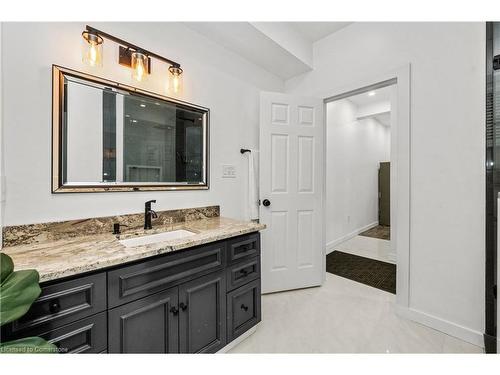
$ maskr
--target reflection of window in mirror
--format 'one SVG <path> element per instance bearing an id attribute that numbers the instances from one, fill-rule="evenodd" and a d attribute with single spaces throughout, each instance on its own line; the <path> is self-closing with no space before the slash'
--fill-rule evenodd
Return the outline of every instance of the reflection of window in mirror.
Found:
<path id="1" fill-rule="evenodd" d="M 206 185 L 207 180 L 206 155 L 208 135 L 207 131 L 208 111 L 203 108 L 124 91 L 70 77 L 65 79 L 61 134 L 62 140 L 61 144 L 62 178 L 63 185 L 74 186 L 123 185 L 129 186 L 154 185 Z"/>

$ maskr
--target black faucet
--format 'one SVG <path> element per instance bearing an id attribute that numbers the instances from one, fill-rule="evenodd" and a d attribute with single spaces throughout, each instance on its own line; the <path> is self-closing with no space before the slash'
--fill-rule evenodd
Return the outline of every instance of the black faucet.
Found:
<path id="1" fill-rule="evenodd" d="M 152 218 L 156 218 L 158 217 L 156 212 L 155 211 L 151 209 L 151 203 L 156 203 L 156 200 L 152 200 L 145 202 L 145 218 L 144 229 L 152 229 L 152 225 L 151 220 Z"/>

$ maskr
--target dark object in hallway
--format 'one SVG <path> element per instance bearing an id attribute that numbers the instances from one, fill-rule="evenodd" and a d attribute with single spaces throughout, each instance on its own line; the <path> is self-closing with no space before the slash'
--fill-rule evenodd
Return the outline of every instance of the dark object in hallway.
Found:
<path id="1" fill-rule="evenodd" d="M 327 272 L 370 286 L 395 294 L 396 294 L 396 265 L 372 259 L 354 255 L 338 251 L 334 251 L 326 256 L 326 268 Z"/>
<path id="2" fill-rule="evenodd" d="M 390 226 L 390 162 L 380 162 L 378 177 L 378 193 L 379 201 L 378 199 L 379 213 L 379 225 Z"/>
<path id="3" fill-rule="evenodd" d="M 386 240 L 390 240 L 390 226 L 387 226 L 379 225 L 377 226 L 372 228 L 361 233 L 359 234 L 362 236 L 371 237 Z"/>

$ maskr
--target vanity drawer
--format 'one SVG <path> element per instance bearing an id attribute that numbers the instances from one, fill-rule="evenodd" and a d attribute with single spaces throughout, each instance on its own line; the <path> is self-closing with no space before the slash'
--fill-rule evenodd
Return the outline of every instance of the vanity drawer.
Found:
<path id="1" fill-rule="evenodd" d="M 236 338 L 261 321 L 261 296 L 260 279 L 258 279 L 227 294 L 227 341 L 228 343 Z"/>
<path id="2" fill-rule="evenodd" d="M 91 276 L 81 277 L 77 279 L 50 284 L 41 286 L 42 292 L 26 314 L 8 327 L 8 336 L 18 336 L 29 330 L 38 329 L 47 331 L 75 321 L 105 310 L 107 305 L 106 298 L 106 273 L 100 273 Z"/>
<path id="3" fill-rule="evenodd" d="M 33 335 L 39 336 L 56 345 L 61 353 L 99 353 L 107 349 L 107 313 L 103 312 L 93 316 L 64 326 L 50 331 L 39 334 L 33 331 Z"/>
<path id="4" fill-rule="evenodd" d="M 238 261 L 242 259 L 260 254 L 260 233 L 251 233 L 253 234 L 238 237 L 228 241 L 228 262 L 230 263 Z"/>
<path id="5" fill-rule="evenodd" d="M 108 272 L 108 298 L 109 308 L 115 307 L 122 304 L 130 302 L 168 288 L 195 277 L 209 273 L 222 268 L 225 261 L 225 242 L 220 242 L 192 249 L 180 251 L 127 267 L 123 267 L 113 271 Z"/>
<path id="6" fill-rule="evenodd" d="M 260 277 L 260 257 L 254 257 L 237 263 L 229 267 L 228 266 L 226 279 L 227 281 L 227 290 L 232 290 L 249 282 Z"/>

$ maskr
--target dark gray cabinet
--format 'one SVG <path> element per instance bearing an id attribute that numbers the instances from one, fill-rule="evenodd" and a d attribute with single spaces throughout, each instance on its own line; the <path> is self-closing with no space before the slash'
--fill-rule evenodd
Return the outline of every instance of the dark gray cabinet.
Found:
<path id="1" fill-rule="evenodd" d="M 118 268 L 108 272 L 108 299 L 109 307 L 114 307 L 129 302 L 179 284 L 194 277 L 203 275 L 224 268 L 226 242 L 222 241 L 195 248 L 183 250 L 131 265 Z"/>
<path id="2" fill-rule="evenodd" d="M 41 287 L 42 291 L 40 296 L 32 305 L 30 309 L 23 317 L 9 325 L 8 330 L 8 335 L 22 336 L 29 332 L 44 332 L 49 331 L 66 324 L 106 310 L 106 273 L 102 272 L 88 276 L 82 277 L 67 281 L 43 284 Z"/>
<path id="3" fill-rule="evenodd" d="M 179 329 L 179 337 L 181 353 L 214 353 L 226 345 L 226 293 L 224 272 L 218 272 L 194 280 L 184 284 L 179 287 L 179 306 L 180 310 Z"/>
<path id="4" fill-rule="evenodd" d="M 260 321 L 260 233 L 252 233 L 151 258 L 89 274 L 42 284 L 42 294 L 23 318 L 2 328 L 2 341 L 31 336 L 41 336 L 55 343 L 63 353 L 214 353 L 245 332 Z"/>
<path id="5" fill-rule="evenodd" d="M 36 335 L 41 337 L 52 343 L 58 347 L 60 353 L 68 353 L 72 354 L 79 353 L 99 353 L 106 349 L 107 345 L 107 321 L 106 312 L 102 312 L 89 318 L 82 319 L 76 322 L 68 324 L 56 329 L 46 332 L 36 333 Z"/>
<path id="6" fill-rule="evenodd" d="M 232 341 L 239 336 L 258 323 L 261 319 L 261 298 L 260 279 L 252 282 L 231 292 L 227 296 L 227 317 L 228 319 L 227 334 L 228 341 Z"/>
<path id="7" fill-rule="evenodd" d="M 109 353 L 178 353 L 178 326 L 179 322 L 178 311 L 178 292 L 176 287 L 110 310 L 108 314 Z"/>

